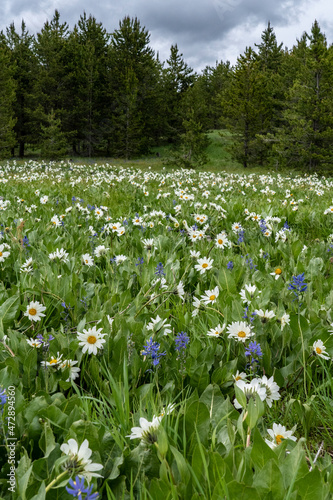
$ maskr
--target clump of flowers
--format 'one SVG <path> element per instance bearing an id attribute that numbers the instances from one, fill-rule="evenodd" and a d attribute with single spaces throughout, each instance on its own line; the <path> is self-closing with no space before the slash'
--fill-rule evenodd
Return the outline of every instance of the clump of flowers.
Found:
<path id="1" fill-rule="evenodd" d="M 84 487 L 85 479 L 83 476 L 80 480 L 80 476 L 76 476 L 74 481 L 72 478 L 69 481 L 69 486 L 66 486 L 66 488 L 67 492 L 75 498 L 76 496 L 79 500 L 83 499 L 82 494 L 86 494 L 86 495 L 83 500 L 97 500 L 99 496 L 98 492 L 92 493 L 93 485 L 90 485 L 92 486 L 86 488 Z"/>
<path id="2" fill-rule="evenodd" d="M 186 332 L 180 331 L 177 335 L 175 339 L 175 348 L 178 353 L 177 360 L 181 360 L 180 361 L 181 366 L 180 371 L 184 371 L 185 368 L 186 350 L 190 340 L 189 337 Z"/>
<path id="3" fill-rule="evenodd" d="M 293 292 L 296 298 L 293 300 L 299 300 L 300 294 L 304 293 L 307 289 L 308 286 L 306 282 L 305 284 L 304 278 L 304 274 L 306 274 L 304 272 L 300 274 L 292 277 L 292 281 L 288 286 L 288 290 L 294 291 Z"/>
<path id="4" fill-rule="evenodd" d="M 161 357 L 166 355 L 166 352 L 159 352 L 160 346 L 159 342 L 154 342 L 152 337 L 147 341 L 146 345 L 142 346 L 145 348 L 141 351 L 141 355 L 145 357 L 148 356 L 151 360 L 152 366 L 154 367 L 158 365 L 159 365 Z"/>

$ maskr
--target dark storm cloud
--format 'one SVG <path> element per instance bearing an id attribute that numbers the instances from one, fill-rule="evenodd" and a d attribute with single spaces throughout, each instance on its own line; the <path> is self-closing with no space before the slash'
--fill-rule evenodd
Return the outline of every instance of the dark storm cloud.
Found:
<path id="1" fill-rule="evenodd" d="M 94 16 L 110 32 L 118 28 L 120 20 L 126 16 L 137 17 L 151 34 L 151 47 L 159 52 L 161 61 L 168 59 L 171 44 L 177 44 L 185 59 L 193 68 L 198 70 L 208 65 L 214 65 L 217 59 L 230 59 L 234 62 L 239 54 L 243 52 L 246 46 L 260 42 L 260 35 L 269 20 L 277 33 L 287 34 L 293 41 L 278 38 L 279 42 L 292 45 L 304 30 L 310 30 L 314 17 L 309 20 L 306 26 L 297 25 L 306 19 L 308 7 L 312 8 L 312 12 L 322 12 L 326 24 L 332 33 L 332 21 L 325 11 L 325 5 L 330 6 L 330 0 L 168 0 L 110 0 L 106 3 L 89 0 L 29 0 L 0 0 L 0 29 L 5 29 L 12 21 L 18 28 L 23 17 L 30 32 L 35 33 L 41 30 L 46 20 L 52 18 L 55 9 L 59 10 L 62 22 L 67 22 L 72 28 L 84 11 Z M 288 27 L 293 34 L 289 36 Z"/>

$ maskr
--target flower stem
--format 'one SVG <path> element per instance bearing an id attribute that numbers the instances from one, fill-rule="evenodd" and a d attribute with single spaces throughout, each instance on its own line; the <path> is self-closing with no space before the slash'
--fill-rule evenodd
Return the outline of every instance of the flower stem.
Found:
<path id="1" fill-rule="evenodd" d="M 67 474 L 67 470 L 60 474 L 53 480 L 51 482 L 45 489 L 45 493 L 47 493 L 58 481 L 60 479 Z"/>

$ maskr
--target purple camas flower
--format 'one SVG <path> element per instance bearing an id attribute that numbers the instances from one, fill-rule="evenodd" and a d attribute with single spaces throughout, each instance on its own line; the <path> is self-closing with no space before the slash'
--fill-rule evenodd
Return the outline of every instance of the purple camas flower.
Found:
<path id="1" fill-rule="evenodd" d="M 306 274 L 303 272 L 297 276 L 293 276 L 292 278 L 292 282 L 288 285 L 288 290 L 292 290 L 294 294 L 297 299 L 298 299 L 300 294 L 306 291 L 308 286 L 306 282 L 305 284 L 304 278 L 304 274 Z"/>
<path id="2" fill-rule="evenodd" d="M 175 339 L 175 344 L 176 344 L 175 348 L 177 351 L 181 351 L 186 349 L 190 339 L 186 332 L 180 331 L 182 332 L 178 333 Z"/>
<path id="3" fill-rule="evenodd" d="M 42 348 L 44 351 L 48 351 L 50 344 L 51 341 L 54 340 L 54 337 L 50 334 L 47 340 L 46 336 L 45 339 L 42 334 L 38 334 L 36 338 L 42 343 Z"/>
<path id="4" fill-rule="evenodd" d="M 160 262 L 156 267 L 155 275 L 162 276 L 162 275 L 165 276 L 164 267 L 162 263 Z"/>
<path id="5" fill-rule="evenodd" d="M 144 262 L 144 261 L 143 257 L 139 257 L 137 263 L 136 262 L 135 266 L 139 266 L 143 264 Z"/>
<path id="6" fill-rule="evenodd" d="M 262 353 L 260 344 L 255 341 L 252 342 L 251 341 L 245 351 L 245 355 L 247 356 L 251 356 L 251 358 L 258 357 L 262 357 L 263 355 Z"/>
<path id="7" fill-rule="evenodd" d="M 166 355 L 166 352 L 162 353 L 159 352 L 160 346 L 159 342 L 154 342 L 152 338 L 152 336 L 147 342 L 147 344 L 143 346 L 144 350 L 141 351 L 141 355 L 145 356 L 149 356 L 151 357 L 151 361 L 153 366 L 157 366 L 159 364 L 160 360 L 161 357 Z"/>
<path id="8" fill-rule="evenodd" d="M 245 231 L 244 230 L 240 230 L 238 234 L 239 238 L 238 236 L 238 242 L 240 243 L 244 242 L 244 235 Z"/>
<path id="9" fill-rule="evenodd" d="M 290 229 L 289 225 L 288 224 L 286 220 L 283 226 L 283 230 L 285 231 Z"/>
<path id="10" fill-rule="evenodd" d="M 228 269 L 232 270 L 234 266 L 233 262 L 231 261 L 230 260 L 227 264 L 227 269 Z"/>
<path id="11" fill-rule="evenodd" d="M 66 486 L 66 489 L 68 493 L 74 497 L 76 497 L 80 500 L 83 500 L 82 494 L 83 493 L 87 494 L 85 495 L 84 500 L 97 500 L 98 496 L 100 495 L 96 492 L 92 494 L 93 485 L 89 486 L 91 487 L 84 488 L 85 478 L 83 477 L 76 476 L 75 479 L 76 480 L 70 479 L 69 482 L 70 487 Z"/>
<path id="12" fill-rule="evenodd" d="M 2 407 L 6 404 L 7 398 L 6 391 L 4 390 L 0 391 L 0 410 L 2 410 Z"/>

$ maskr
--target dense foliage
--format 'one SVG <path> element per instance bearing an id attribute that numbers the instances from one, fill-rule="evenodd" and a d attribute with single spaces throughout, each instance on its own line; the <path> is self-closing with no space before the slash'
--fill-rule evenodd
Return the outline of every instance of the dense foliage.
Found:
<path id="1" fill-rule="evenodd" d="M 161 62 L 150 45 L 150 34 L 137 18 L 125 17 L 114 32 L 109 34 L 100 22 L 84 13 L 71 32 L 67 23 L 61 23 L 59 11 L 55 11 L 53 19 L 47 22 L 36 36 L 28 33 L 23 22 L 19 33 L 13 24 L 0 37 L 0 67 L 1 81 L 0 104 L 0 154 L 5 157 L 18 155 L 23 158 L 26 147 L 54 159 L 67 155 L 122 157 L 127 159 L 150 152 L 152 147 L 170 144 L 175 148 L 174 160 L 181 166 L 193 166 L 205 163 L 206 131 L 227 128 L 233 133 L 230 148 L 234 156 L 243 166 L 296 167 L 316 171 L 330 170 L 332 166 L 333 124 L 333 92 L 331 83 L 333 71 L 333 51 L 315 20 L 310 34 L 305 33 L 289 51 L 278 44 L 273 28 L 269 24 L 255 48 L 248 47 L 232 68 L 228 62 L 218 62 L 215 67 L 206 67 L 199 76 L 186 63 L 176 44 L 171 46 L 167 62 Z"/>
<path id="2" fill-rule="evenodd" d="M 332 180 L 317 176 L 241 175 L 180 170 L 159 172 L 113 167 L 109 164 L 39 163 L 31 161 L 24 164 L 6 163 L 1 167 L 0 298 L 0 493 L 2 499 L 69 499 L 75 497 L 113 499 L 295 499 L 331 499 L 333 492 L 332 440 L 333 270 L 333 229 Z"/>

